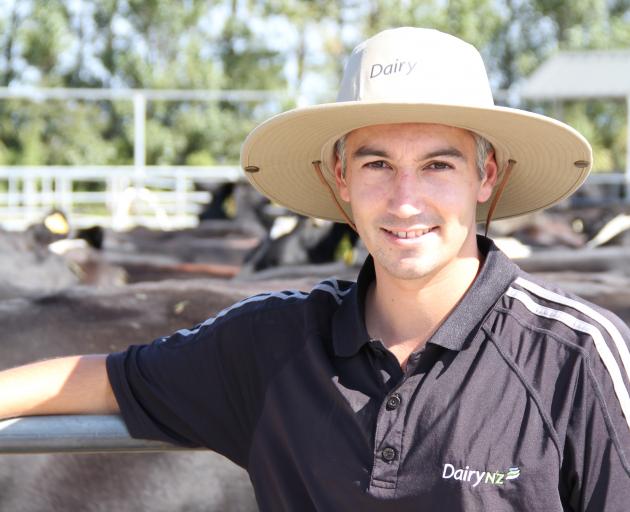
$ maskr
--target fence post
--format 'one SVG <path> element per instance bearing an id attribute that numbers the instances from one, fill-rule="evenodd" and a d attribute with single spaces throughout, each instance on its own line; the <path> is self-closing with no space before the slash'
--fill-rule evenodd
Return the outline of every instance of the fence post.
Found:
<path id="1" fill-rule="evenodd" d="M 134 117 L 134 177 L 135 181 L 134 185 L 138 189 L 144 186 L 146 158 L 146 98 L 142 92 L 135 92 L 133 95 Z"/>
<path id="2" fill-rule="evenodd" d="M 626 98 L 626 107 L 627 129 L 626 149 L 626 153 L 625 184 L 625 201 L 630 204 L 630 92 Z"/>

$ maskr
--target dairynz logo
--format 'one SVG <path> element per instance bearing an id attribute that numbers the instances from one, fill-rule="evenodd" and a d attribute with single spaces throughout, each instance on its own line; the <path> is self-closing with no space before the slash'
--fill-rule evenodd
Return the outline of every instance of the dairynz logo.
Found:
<path id="1" fill-rule="evenodd" d="M 468 465 L 464 468 L 457 468 L 451 464 L 445 462 L 442 477 L 444 479 L 452 479 L 471 483 L 472 487 L 476 487 L 480 484 L 503 485 L 508 481 L 516 479 L 520 476 L 520 469 L 517 467 L 512 467 L 505 471 L 493 471 L 478 470 L 470 469 Z"/>
<path id="2" fill-rule="evenodd" d="M 395 62 L 385 63 L 376 63 L 371 66 L 369 78 L 374 78 L 380 76 L 385 76 L 397 74 L 408 75 L 413 71 L 417 64 L 417 62 L 408 61 L 395 59 Z"/>

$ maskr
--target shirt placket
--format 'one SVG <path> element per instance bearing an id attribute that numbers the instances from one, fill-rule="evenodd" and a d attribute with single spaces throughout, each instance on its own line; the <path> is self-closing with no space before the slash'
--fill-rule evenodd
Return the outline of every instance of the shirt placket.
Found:
<path id="1" fill-rule="evenodd" d="M 404 422 L 410 402 L 414 394 L 414 390 L 418 382 L 418 378 L 412 375 L 405 378 L 387 394 L 381 405 L 376 422 L 372 472 L 368 492 L 375 496 L 384 498 L 393 497 L 396 490 L 399 470 L 401 462 L 404 456 L 403 447 Z M 392 354 L 387 355 L 393 358 Z"/>

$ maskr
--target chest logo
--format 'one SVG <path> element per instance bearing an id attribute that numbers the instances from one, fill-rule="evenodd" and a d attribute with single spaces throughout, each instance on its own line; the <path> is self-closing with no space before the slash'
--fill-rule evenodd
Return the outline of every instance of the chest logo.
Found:
<path id="1" fill-rule="evenodd" d="M 442 479 L 452 479 L 464 482 L 470 483 L 473 488 L 479 485 L 490 485 L 501 486 L 512 480 L 519 478 L 521 470 L 517 467 L 511 467 L 507 470 L 501 471 L 473 470 L 468 465 L 464 468 L 456 468 L 453 464 L 445 463 L 443 468 Z"/>

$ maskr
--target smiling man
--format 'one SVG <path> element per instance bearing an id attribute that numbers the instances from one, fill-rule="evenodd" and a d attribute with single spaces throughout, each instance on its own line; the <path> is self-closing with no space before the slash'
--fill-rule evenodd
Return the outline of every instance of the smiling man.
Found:
<path id="1" fill-rule="evenodd" d="M 490 199 L 498 168 L 493 153 L 488 152 L 478 168 L 476 139 L 469 131 L 441 125 L 408 123 L 372 126 L 355 130 L 344 137 L 343 158 L 338 157 L 335 166 L 335 176 L 340 197 L 351 205 L 356 228 L 374 260 L 375 280 L 366 297 L 366 323 L 370 336 L 387 341 L 387 346 L 403 366 L 412 352 L 419 349 L 466 292 L 478 272 L 481 260 L 476 237 L 476 205 Z M 414 315 L 400 313 L 414 310 Z"/>
<path id="2" fill-rule="evenodd" d="M 337 103 L 295 109 L 268 120 L 250 134 L 242 148 L 242 165 L 252 184 L 271 199 L 300 213 L 349 223 L 358 231 L 370 253 L 355 283 L 328 278 L 308 293 L 293 291 L 252 296 L 192 328 L 109 356 L 63 358 L 0 373 L 0 415 L 120 411 L 132 435 L 217 450 L 249 471 L 261 510 L 460 511 L 623 511 L 630 502 L 630 361 L 628 328 L 611 313 L 528 276 L 502 254 L 488 238 L 476 234 L 477 222 L 515 216 L 547 207 L 569 196 L 586 178 L 592 158 L 589 144 L 571 127 L 534 113 L 494 106 L 483 63 L 476 49 L 456 38 L 430 29 L 404 28 L 382 32 L 357 47 L 349 59 Z"/>

